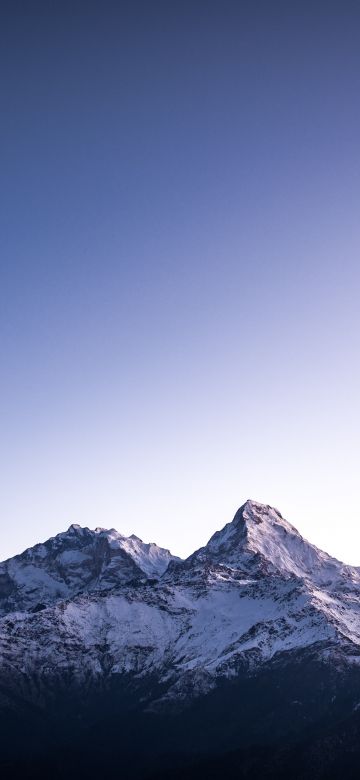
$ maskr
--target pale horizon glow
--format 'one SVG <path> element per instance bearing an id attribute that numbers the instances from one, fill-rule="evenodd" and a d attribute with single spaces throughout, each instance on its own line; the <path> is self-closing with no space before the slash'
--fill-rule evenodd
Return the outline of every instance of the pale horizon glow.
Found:
<path id="1" fill-rule="evenodd" d="M 359 452 L 360 342 L 360 101 L 359 8 L 335 3 L 308 9 L 305 4 L 224 2 L 190 3 L 150 4 L 106 3 L 106 12 L 96 3 L 76 4 L 72 11 L 56 3 L 19 14 L 5 9 L 0 34 L 3 116 L 0 130 L 2 173 L 0 220 L 1 476 L 0 499 L 0 556 L 2 560 L 77 523 L 92 528 L 104 526 L 154 542 L 183 557 L 206 543 L 213 532 L 224 526 L 248 497 L 277 507 L 305 538 L 338 559 L 360 566 Z"/>

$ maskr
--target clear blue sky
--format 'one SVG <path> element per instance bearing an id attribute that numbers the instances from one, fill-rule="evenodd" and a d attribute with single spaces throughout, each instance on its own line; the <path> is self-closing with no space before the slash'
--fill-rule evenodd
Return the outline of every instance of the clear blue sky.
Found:
<path id="1" fill-rule="evenodd" d="M 357 2 L 238 2 L 202 0 L 162 2 L 2 2 L 0 44 L 1 113 L 0 268 L 1 424 L 0 559 L 66 528 L 71 522 L 112 527 L 161 544 L 184 556 L 205 542 L 248 497 L 273 504 L 311 540 L 341 558 L 360 564 L 359 442 L 360 238 L 360 10 Z"/>

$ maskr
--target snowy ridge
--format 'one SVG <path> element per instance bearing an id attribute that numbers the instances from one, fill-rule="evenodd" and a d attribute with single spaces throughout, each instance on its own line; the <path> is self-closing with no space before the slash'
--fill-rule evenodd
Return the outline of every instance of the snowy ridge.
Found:
<path id="1" fill-rule="evenodd" d="M 157 577 L 162 576 L 168 567 L 171 560 L 176 561 L 181 561 L 176 556 L 172 556 L 169 550 L 160 547 L 154 543 L 144 543 L 140 538 L 135 535 L 128 537 L 123 536 L 114 529 L 108 531 L 105 529 L 95 529 L 95 532 L 105 535 L 111 548 L 120 548 L 129 555 L 143 573 L 149 577 Z"/>
<path id="2" fill-rule="evenodd" d="M 0 680 L 6 688 L 6 679 L 21 679 L 21 693 L 32 700 L 43 695 L 42 687 L 71 673 L 73 679 L 85 686 L 107 682 L 118 675 L 130 675 L 132 680 L 141 679 L 157 680 L 162 685 L 161 704 L 200 694 L 215 686 L 220 678 L 233 678 L 246 668 L 250 674 L 279 655 L 285 659 L 310 648 L 318 657 L 337 665 L 359 664 L 360 658 L 360 579 L 358 570 L 338 562 L 307 542 L 274 508 L 249 501 L 238 510 L 233 520 L 211 538 L 207 545 L 182 562 L 155 545 L 147 545 L 134 536 L 127 538 L 115 531 L 81 529 L 76 526 L 0 566 L 0 590 L 3 617 L 0 623 Z M 150 690 L 146 707 L 160 706 L 154 689 L 153 700 Z M 32 686 L 34 676 L 42 682 Z"/>

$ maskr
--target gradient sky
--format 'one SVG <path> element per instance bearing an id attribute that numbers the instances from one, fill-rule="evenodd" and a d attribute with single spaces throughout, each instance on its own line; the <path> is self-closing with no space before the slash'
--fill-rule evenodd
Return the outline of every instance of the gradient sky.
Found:
<path id="1" fill-rule="evenodd" d="M 276 506 L 307 538 L 341 559 L 360 565 L 359 447 L 360 351 L 360 10 L 358 2 L 231 2 L 227 1 L 29 2 L 1 2 L 0 37 L 1 124 L 0 285 L 1 411 L 0 559 L 67 528 L 70 523 L 118 528 L 186 555 L 207 541 L 248 497 Z"/>

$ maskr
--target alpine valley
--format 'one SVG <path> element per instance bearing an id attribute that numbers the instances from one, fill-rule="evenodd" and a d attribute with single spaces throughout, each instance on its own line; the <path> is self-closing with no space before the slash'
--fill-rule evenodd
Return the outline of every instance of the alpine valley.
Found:
<path id="1" fill-rule="evenodd" d="M 358 778 L 360 762 L 360 569 L 342 564 L 303 539 L 276 509 L 248 500 L 236 513 L 234 519 L 212 537 L 208 544 L 183 561 L 156 545 L 100 528 L 94 531 L 77 526 L 0 564 L 0 771 L 2 778 L 127 778 L 137 780 L 189 778 L 325 778 Z"/>

